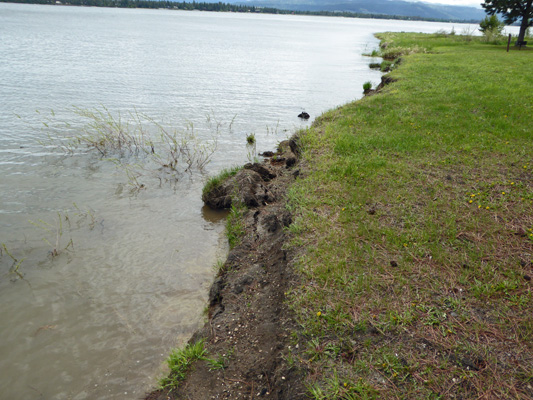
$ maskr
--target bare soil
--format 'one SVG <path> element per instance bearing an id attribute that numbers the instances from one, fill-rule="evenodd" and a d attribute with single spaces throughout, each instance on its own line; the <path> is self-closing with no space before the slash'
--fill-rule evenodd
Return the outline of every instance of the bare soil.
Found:
<path id="1" fill-rule="evenodd" d="M 286 361 L 291 335 L 297 329 L 293 314 L 288 308 L 285 301 L 285 293 L 297 280 L 291 265 L 293 255 L 282 248 L 287 238 L 283 228 L 290 224 L 291 218 L 285 207 L 285 193 L 288 186 L 300 173 L 296 157 L 286 142 L 282 152 L 271 158 L 267 158 L 261 165 L 269 170 L 270 174 L 261 183 L 269 194 L 269 201 L 263 200 L 257 206 L 249 207 L 244 217 L 245 233 L 240 244 L 230 251 L 226 261 L 215 280 L 210 290 L 208 319 L 204 327 L 191 338 L 190 343 L 203 339 L 210 358 L 226 358 L 226 368 L 213 370 L 213 366 L 204 360 L 196 361 L 186 378 L 177 389 L 155 391 L 147 395 L 146 400 L 193 399 L 289 399 L 294 400 L 306 398 L 302 375 Z M 258 169 L 256 164 L 247 168 Z"/>

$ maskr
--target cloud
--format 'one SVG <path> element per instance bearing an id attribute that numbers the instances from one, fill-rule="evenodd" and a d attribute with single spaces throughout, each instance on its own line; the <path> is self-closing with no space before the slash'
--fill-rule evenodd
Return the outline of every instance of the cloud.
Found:
<path id="1" fill-rule="evenodd" d="M 427 3 L 438 4 L 450 5 L 459 6 L 468 6 L 472 7 L 481 8 L 482 0 L 424 0 L 423 2 Z M 413 0 L 411 1 L 415 1 L 417 0 Z"/>

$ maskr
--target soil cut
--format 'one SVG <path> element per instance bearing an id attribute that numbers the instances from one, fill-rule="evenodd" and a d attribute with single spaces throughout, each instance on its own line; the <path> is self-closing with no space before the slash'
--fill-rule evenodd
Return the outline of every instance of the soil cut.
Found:
<path id="1" fill-rule="evenodd" d="M 261 181 L 254 184 L 252 190 L 257 191 L 258 183 L 269 195 L 261 197 L 257 204 L 249 206 L 244 218 L 245 233 L 238 245 L 230 251 L 210 290 L 208 320 L 202 328 L 188 342 L 192 344 L 204 339 L 208 358 L 224 360 L 225 368 L 213 369 L 212 365 L 204 360 L 197 360 L 178 389 L 154 391 L 146 396 L 146 400 L 188 399 L 193 400 L 222 399 L 287 399 L 296 400 L 305 398 L 305 390 L 302 373 L 285 361 L 290 347 L 290 337 L 297 329 L 294 318 L 285 301 L 285 293 L 298 279 L 292 268 L 293 255 L 282 247 L 286 240 L 285 228 L 291 223 L 291 217 L 285 207 L 285 193 L 288 186 L 299 174 L 297 159 L 298 155 L 295 138 L 280 144 L 278 152 L 260 164 L 247 164 L 243 170 L 258 172 Z"/>

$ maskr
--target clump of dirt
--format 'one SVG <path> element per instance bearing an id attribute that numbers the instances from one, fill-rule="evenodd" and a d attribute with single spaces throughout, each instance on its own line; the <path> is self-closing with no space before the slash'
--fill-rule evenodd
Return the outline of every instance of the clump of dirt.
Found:
<path id="1" fill-rule="evenodd" d="M 230 208 L 235 203 L 245 204 L 248 207 L 256 207 L 262 204 L 272 202 L 274 199 L 272 194 L 267 187 L 265 179 L 271 172 L 266 168 L 259 164 L 247 164 L 248 168 L 246 167 L 238 172 L 235 176 L 227 179 L 214 187 L 202 196 L 204 203 L 214 209 Z M 265 176 L 261 174 L 261 169 L 265 170 Z"/>
<path id="2" fill-rule="evenodd" d="M 259 164 L 246 164 L 241 177 L 235 176 L 233 182 L 226 187 L 235 190 L 235 182 L 254 182 L 250 185 L 238 186 L 239 197 L 258 200 L 250 203 L 244 218 L 245 234 L 238 246 L 231 250 L 224 265 L 220 270 L 210 290 L 208 321 L 191 339 L 190 344 L 204 339 L 209 358 L 224 360 L 225 368 L 216 369 L 203 359 L 196 362 L 178 389 L 155 391 L 146 396 L 146 400 L 193 399 L 288 399 L 295 400 L 305 398 L 305 389 L 301 373 L 286 362 L 285 357 L 289 351 L 291 334 L 297 330 L 293 315 L 285 301 L 285 292 L 298 280 L 291 267 L 292 255 L 282 248 L 287 238 L 283 229 L 291 223 L 291 217 L 285 208 L 285 193 L 288 185 L 299 175 L 297 138 L 280 144 L 278 152 Z M 219 194 L 219 198 L 225 198 L 225 194 Z M 240 190 L 246 186 L 249 190 Z"/>
<path id="3" fill-rule="evenodd" d="M 388 75 L 384 75 L 381 77 L 381 81 L 380 83 L 375 89 L 371 89 L 367 91 L 364 93 L 366 97 L 374 95 L 382 91 L 383 88 L 388 85 L 397 81 L 398 80 L 393 78 Z M 399 63 L 402 59 L 398 59 L 395 63 Z"/>

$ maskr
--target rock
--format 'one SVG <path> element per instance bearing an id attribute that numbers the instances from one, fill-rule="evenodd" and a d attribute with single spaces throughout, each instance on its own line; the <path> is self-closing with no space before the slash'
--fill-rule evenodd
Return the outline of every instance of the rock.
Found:
<path id="1" fill-rule="evenodd" d="M 381 82 L 376 89 L 376 91 L 380 91 L 383 87 L 397 81 L 397 79 L 395 79 L 387 75 L 383 75 L 381 78 Z"/>
<path id="2" fill-rule="evenodd" d="M 266 182 L 270 181 L 270 180 L 275 178 L 277 175 L 270 169 L 264 164 L 258 163 L 249 163 L 244 165 L 244 169 L 249 169 L 254 171 L 261 175 L 262 179 Z"/>
<path id="3" fill-rule="evenodd" d="M 276 149 L 278 150 L 277 155 L 280 155 L 285 153 L 289 151 L 291 151 L 290 148 L 290 141 L 288 140 L 283 140 L 278 144 L 278 148 Z"/>
<path id="4" fill-rule="evenodd" d="M 304 119 L 306 120 L 310 118 L 310 115 L 306 112 L 305 111 L 301 113 L 298 116 L 299 118 Z"/>
<path id="5" fill-rule="evenodd" d="M 233 289 L 234 290 L 232 290 L 234 294 L 238 294 L 242 293 L 244 289 L 243 290 L 243 285 L 239 284 L 236 284 Z"/>
<path id="6" fill-rule="evenodd" d="M 276 161 L 280 162 L 283 161 L 288 169 L 293 166 L 297 163 L 299 151 L 298 137 L 293 136 L 290 140 L 285 140 L 279 143 L 278 148 L 278 154 L 282 154 L 284 156 L 278 156 Z"/>
<path id="7" fill-rule="evenodd" d="M 211 307 L 220 302 L 222 298 L 221 293 L 224 287 L 224 284 L 222 278 L 218 277 L 213 283 L 210 289 L 209 296 L 209 304 Z"/>
<path id="8" fill-rule="evenodd" d="M 289 140 L 289 146 L 292 152 L 297 156 L 301 155 L 300 154 L 300 149 L 299 136 L 295 135 L 293 135 Z"/>
<path id="9" fill-rule="evenodd" d="M 278 229 L 280 228 L 280 224 L 276 215 L 274 214 L 267 214 L 261 221 L 261 225 L 269 232 L 274 232 Z"/>
<path id="10" fill-rule="evenodd" d="M 289 211 L 285 211 L 282 216 L 281 222 L 284 227 L 289 227 L 292 222 L 292 217 Z"/>
<path id="11" fill-rule="evenodd" d="M 264 184 L 262 176 L 257 172 L 251 169 L 244 168 L 234 176 L 229 178 L 202 195 L 202 199 L 206 205 L 214 209 L 219 209 L 230 208 L 233 204 L 240 203 L 250 207 L 255 207 L 273 201 L 274 197 Z M 265 168 L 267 176 L 271 174 Z"/>
<path id="12" fill-rule="evenodd" d="M 287 168 L 289 168 L 295 165 L 297 161 L 297 158 L 295 156 L 291 156 L 287 158 L 286 159 L 285 161 Z"/>

